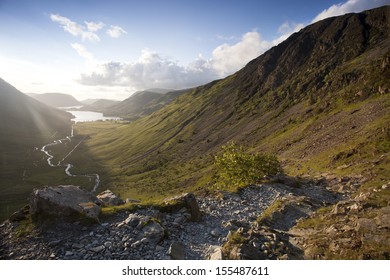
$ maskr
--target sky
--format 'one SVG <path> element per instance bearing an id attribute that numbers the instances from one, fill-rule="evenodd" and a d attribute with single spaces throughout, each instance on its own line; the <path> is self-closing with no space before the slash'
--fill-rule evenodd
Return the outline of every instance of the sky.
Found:
<path id="1" fill-rule="evenodd" d="M 390 4 L 390 0 L 276 0 L 272 1 L 252 0 L 116 0 L 103 1 L 93 0 L 0 0 L 0 77 L 21 91 L 27 93 L 61 92 L 71 94 L 79 100 L 91 98 L 102 98 L 123 100 L 136 91 L 154 88 L 179 89 L 201 85 L 216 79 L 223 78 L 239 70 L 249 62 L 303 27 L 322 19 Z"/>

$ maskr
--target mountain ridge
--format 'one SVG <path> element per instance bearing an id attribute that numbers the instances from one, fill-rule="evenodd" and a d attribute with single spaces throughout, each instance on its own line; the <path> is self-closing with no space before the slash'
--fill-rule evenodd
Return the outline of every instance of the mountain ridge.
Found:
<path id="1" fill-rule="evenodd" d="M 162 108 L 171 102 L 187 90 L 179 90 L 173 91 L 161 89 L 150 89 L 148 90 L 140 91 L 136 92 L 126 99 L 118 103 L 108 107 L 104 108 L 103 107 L 101 111 L 106 115 L 111 116 L 118 116 L 132 121 L 142 117 L 150 114 Z"/>
<path id="2" fill-rule="evenodd" d="M 58 93 L 44 93 L 42 94 L 34 94 L 32 97 L 37 100 L 45 104 L 56 108 L 58 107 L 62 107 L 79 106 L 83 104 L 80 102 L 70 94 Z"/>

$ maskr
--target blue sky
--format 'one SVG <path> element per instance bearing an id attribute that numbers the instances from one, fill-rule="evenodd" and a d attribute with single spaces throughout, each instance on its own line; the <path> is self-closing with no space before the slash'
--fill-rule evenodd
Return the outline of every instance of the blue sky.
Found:
<path id="1" fill-rule="evenodd" d="M 70 93 L 80 100 L 91 98 L 100 98 L 123 99 L 138 90 L 157 87 L 177 89 L 199 85 L 218 78 L 222 78 L 240 69 L 248 62 L 280 42 L 292 33 L 311 23 L 329 16 L 341 15 L 350 12 L 356 12 L 390 3 L 390 0 L 316 0 L 242 1 L 230 0 L 219 1 L 153 0 L 112 0 L 108 1 L 70 0 L 0 0 L 0 76 L 23 92 L 43 93 L 48 92 L 59 92 Z"/>

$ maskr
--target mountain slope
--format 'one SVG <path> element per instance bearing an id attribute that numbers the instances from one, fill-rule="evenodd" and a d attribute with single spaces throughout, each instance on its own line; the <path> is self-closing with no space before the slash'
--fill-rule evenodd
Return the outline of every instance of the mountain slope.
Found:
<path id="1" fill-rule="evenodd" d="M 270 150 L 280 154 L 284 151 L 291 154 L 295 147 L 294 158 L 308 152 L 305 145 L 315 142 L 318 135 L 312 133 L 316 129 L 316 124 L 325 125 L 330 114 L 348 115 L 348 111 L 359 110 L 351 116 L 350 122 L 361 122 L 357 130 L 341 130 L 336 132 L 350 138 L 351 132 L 355 137 L 367 127 L 386 117 L 387 99 L 390 87 L 389 80 L 389 54 L 388 7 L 362 13 L 327 19 L 307 27 L 253 61 L 237 73 L 223 80 L 190 90 L 159 111 L 130 125 L 119 127 L 116 131 L 101 135 L 102 138 L 112 138 L 115 144 L 105 148 L 110 156 L 98 154 L 104 159 L 112 160 L 128 173 L 144 164 L 148 165 L 157 158 L 162 158 L 167 162 L 193 159 L 201 155 L 214 152 L 216 148 L 230 140 L 234 139 L 258 150 Z M 98 150 L 105 141 L 91 140 L 91 148 Z M 341 123 L 347 119 L 338 118 L 334 121 Z M 336 144 L 341 145 L 343 141 L 341 136 Z M 325 145 L 331 146 L 331 141 L 323 141 Z M 305 133 L 304 139 L 299 139 L 301 133 Z M 361 106 L 368 108 L 358 110 Z"/>
<path id="2" fill-rule="evenodd" d="M 314 247 L 319 246 L 320 256 L 328 258 L 356 258 L 356 247 L 339 247 L 333 251 L 328 248 L 329 240 L 324 238 L 330 225 L 342 219 L 344 224 L 353 228 L 360 219 L 377 219 L 377 210 L 388 206 L 390 191 L 385 185 L 389 183 L 390 165 L 390 6 L 378 9 L 326 19 L 304 28 L 251 62 L 241 70 L 225 79 L 189 90 L 162 109 L 129 124 L 115 125 L 103 131 L 97 125 L 93 131 L 82 124 L 78 126 L 77 131 L 91 136 L 85 147 L 102 166 L 111 166 L 111 172 L 102 173 L 103 184 L 124 196 L 150 200 L 191 190 L 201 192 L 212 188 L 214 170 L 213 158 L 223 144 L 233 140 L 243 145 L 251 152 L 263 151 L 275 153 L 282 162 L 285 171 L 292 175 L 311 176 L 333 173 L 344 176 L 364 178 L 365 184 L 351 195 L 365 198 L 357 202 L 360 210 L 348 215 L 350 209 L 345 209 L 347 216 L 334 216 L 329 208 L 324 209 L 309 225 L 315 225 L 319 233 L 304 240 Z M 365 238 L 363 231 L 357 233 L 364 248 L 373 258 L 384 258 L 388 249 L 386 243 L 375 245 L 375 238 Z M 354 205 L 354 201 L 345 205 Z M 381 240 L 390 236 L 381 236 Z"/>
<path id="3" fill-rule="evenodd" d="M 185 91 L 170 91 L 159 89 L 153 89 L 149 90 L 141 91 L 135 93 L 128 98 L 124 100 L 119 103 L 102 110 L 101 111 L 106 115 L 119 116 L 129 120 L 134 120 L 144 116 L 148 115 L 157 110 L 163 107 L 168 104 L 178 96 L 179 96 Z"/>
<path id="4" fill-rule="evenodd" d="M 80 102 L 71 95 L 67 94 L 59 93 L 45 93 L 43 94 L 38 94 L 33 96 L 33 98 L 47 105 L 54 107 L 63 107 L 78 106 L 82 105 Z"/>
<path id="5" fill-rule="evenodd" d="M 24 197 L 23 201 L 17 202 L 20 204 L 25 203 L 26 195 L 31 189 L 25 190 L 19 188 L 24 184 L 23 179 L 23 175 L 28 165 L 33 163 L 32 155 L 35 147 L 40 147 L 53 140 L 52 136 L 62 137 L 70 131 L 71 124 L 70 120 L 71 116 L 70 114 L 45 105 L 30 97 L 25 95 L 0 78 L 0 117 L 2 121 L 0 123 L 0 153 L 1 157 L 0 168 L 0 193 L 1 207 L 0 215 L 4 211 L 9 213 L 8 209 L 17 209 L 17 205 L 12 205 L 13 202 L 9 195 L 11 193 L 16 196 L 21 200 Z"/>

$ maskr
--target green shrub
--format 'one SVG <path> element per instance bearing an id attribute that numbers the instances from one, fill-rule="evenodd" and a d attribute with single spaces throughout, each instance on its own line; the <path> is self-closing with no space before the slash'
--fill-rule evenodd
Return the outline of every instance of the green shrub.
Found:
<path id="1" fill-rule="evenodd" d="M 268 154 L 253 154 L 245 152 L 242 146 L 237 146 L 233 141 L 222 147 L 223 154 L 215 157 L 215 164 L 217 171 L 216 181 L 215 185 L 218 189 L 237 188 L 256 183 L 262 179 L 266 175 L 274 175 L 281 171 L 281 166 L 276 156 Z"/>

